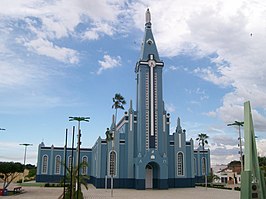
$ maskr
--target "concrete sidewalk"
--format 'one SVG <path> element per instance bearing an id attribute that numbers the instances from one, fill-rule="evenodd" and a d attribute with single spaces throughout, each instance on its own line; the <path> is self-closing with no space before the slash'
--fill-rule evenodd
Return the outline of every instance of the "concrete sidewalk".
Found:
<path id="1" fill-rule="evenodd" d="M 197 187 L 195 188 L 180 188 L 164 190 L 145 190 L 123 189 L 114 189 L 114 193 L 113 198 L 126 199 L 187 199 L 240 199 L 240 192 L 238 191 L 227 190 L 208 188 L 207 190 L 202 187 Z M 49 187 L 30 187 L 26 186 L 22 188 L 26 191 L 22 194 L 11 196 L 7 196 L 3 198 L 26 199 L 57 199 L 63 192 L 63 188 Z M 96 189 L 93 185 L 89 185 L 89 189 L 87 191 L 84 187 L 82 188 L 85 199 L 104 199 L 111 198 L 111 190 L 100 189 Z"/>
<path id="2" fill-rule="evenodd" d="M 240 199 L 240 191 L 224 190 L 220 189 L 208 188 L 207 190 L 203 187 L 197 187 L 195 188 L 180 188 L 164 190 L 145 190 L 123 189 L 114 189 L 113 198 L 128 199 L 183 199 Z M 83 193 L 86 199 L 102 199 L 111 198 L 111 190 L 100 189 L 96 189 L 90 184 L 88 190 L 84 189 Z"/>

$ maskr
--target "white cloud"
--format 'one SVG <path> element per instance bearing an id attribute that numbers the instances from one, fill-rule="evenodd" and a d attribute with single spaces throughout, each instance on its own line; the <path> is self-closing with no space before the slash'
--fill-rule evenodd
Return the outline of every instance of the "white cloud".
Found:
<path id="1" fill-rule="evenodd" d="M 218 114 L 214 111 L 210 111 L 202 114 L 204 115 L 215 118 L 217 115 Z"/>
<path id="2" fill-rule="evenodd" d="M 1 161 L 5 161 L 9 162 L 12 161 L 19 162 L 23 162 L 24 156 L 24 146 L 21 146 L 19 142 L 0 142 L 0 150 L 1 152 L 0 157 Z M 27 150 L 27 160 L 26 164 L 32 164 L 36 165 L 37 161 L 37 145 L 33 145 L 35 146 L 28 147 Z"/>
<path id="3" fill-rule="evenodd" d="M 119 16 L 123 15 L 122 7 L 124 6 L 124 1 L 112 1 L 112 2 L 105 0 L 93 1 L 87 1 L 85 2 L 81 0 L 75 1 L 68 1 L 64 0 L 54 1 L 42 1 L 32 0 L 25 2 L 19 0 L 9 1 L 4 0 L 1 4 L 0 8 L 1 24 L 2 34 L 8 35 L 14 39 L 19 38 L 23 40 L 22 44 L 26 45 L 30 51 L 35 52 L 40 55 L 48 56 L 59 61 L 74 64 L 79 61 L 78 52 L 75 50 L 65 46 L 65 42 L 58 45 L 57 41 L 64 38 L 97 40 L 102 35 L 113 35 L 116 31 L 119 20 Z M 79 25 L 86 29 L 86 31 L 78 31 Z M 14 21 L 19 21 L 19 23 L 14 23 Z M 3 48 L 0 45 L 0 50 Z M 120 27 L 119 30 L 124 29 Z"/>
<path id="4" fill-rule="evenodd" d="M 179 69 L 177 66 L 174 66 L 172 64 L 169 68 L 170 70 L 175 71 Z"/>
<path id="5" fill-rule="evenodd" d="M 50 57 L 51 57 L 59 61 L 73 64 L 78 63 L 79 59 L 78 57 L 78 53 L 76 50 L 68 49 L 70 48 L 60 47 L 55 45 L 51 42 L 47 40 L 42 38 L 40 38 L 33 40 L 29 41 L 25 41 L 24 44 L 29 50 L 35 52 L 40 55 L 44 55 Z"/>
<path id="6" fill-rule="evenodd" d="M 144 16 L 140 12 L 146 7 L 150 7 L 152 16 L 153 30 L 160 53 L 164 56 L 170 57 L 182 54 L 190 55 L 196 58 L 208 58 L 210 65 L 203 67 L 198 67 L 194 69 L 194 73 L 203 79 L 221 87 L 230 88 L 223 98 L 222 105 L 215 110 L 210 111 L 213 116 L 215 111 L 219 117 L 224 121 L 233 121 L 239 118 L 243 117 L 243 103 L 250 99 L 254 113 L 254 121 L 256 128 L 266 129 L 266 113 L 258 110 L 262 109 L 265 110 L 266 92 L 266 59 L 265 52 L 266 40 L 265 36 L 266 32 L 265 26 L 260 25 L 266 23 L 265 2 L 259 1 L 237 0 L 233 2 L 229 0 L 210 0 L 198 1 L 194 0 L 183 2 L 181 6 L 179 1 L 147 1 L 141 0 L 132 4 L 135 24 L 142 30 Z M 167 10 L 167 12 L 160 12 L 163 10 Z"/>
<path id="7" fill-rule="evenodd" d="M 224 76 L 218 75 L 220 74 L 215 74 L 211 69 L 210 67 L 206 68 L 198 68 L 194 69 L 194 71 L 193 72 L 198 75 L 204 79 L 213 83 L 219 86 L 228 86 L 232 84 L 230 83 L 232 83 L 230 79 Z M 219 70 L 219 68 L 217 72 L 221 72 Z"/>
<path id="8" fill-rule="evenodd" d="M 176 106 L 175 108 L 174 104 L 170 103 L 171 104 L 166 103 L 165 106 L 166 111 L 170 113 L 172 113 L 176 111 Z"/>
<path id="9" fill-rule="evenodd" d="M 262 157 L 266 156 L 266 150 L 265 152 L 266 146 L 266 139 L 259 139 L 261 140 L 257 140 L 257 147 L 258 155 Z"/>
<path id="10" fill-rule="evenodd" d="M 103 22 L 94 24 L 95 27 L 91 28 L 84 32 L 82 38 L 84 39 L 95 40 L 99 39 L 101 34 L 105 34 L 109 36 L 112 36 L 114 33 L 114 27 L 113 27 L 107 23 L 101 23 Z"/>
<path id="11" fill-rule="evenodd" d="M 104 55 L 103 60 L 99 60 L 98 62 L 100 66 L 99 71 L 98 69 L 97 74 L 101 74 L 103 70 L 111 69 L 117 67 L 121 65 L 121 58 L 120 56 L 114 57 L 109 56 L 111 55 Z"/>

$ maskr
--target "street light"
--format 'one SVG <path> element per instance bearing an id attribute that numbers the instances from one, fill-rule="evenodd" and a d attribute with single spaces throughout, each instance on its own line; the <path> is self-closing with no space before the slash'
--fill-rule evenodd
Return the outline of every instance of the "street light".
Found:
<path id="1" fill-rule="evenodd" d="M 33 144 L 25 143 L 21 144 L 19 144 L 25 146 L 24 160 L 24 169 L 23 174 L 22 183 L 24 183 L 24 175 L 25 167 L 26 163 L 25 165 L 26 161 L 26 155 L 27 147 L 29 146 L 33 146 Z"/>
<path id="2" fill-rule="evenodd" d="M 76 186 L 77 195 L 77 199 L 79 198 L 79 187 L 80 189 L 79 184 L 79 167 L 78 169 L 80 162 L 80 146 L 81 144 L 80 139 L 81 135 L 80 128 L 80 123 L 81 121 L 88 122 L 89 122 L 90 117 L 69 117 L 69 121 L 78 121 L 78 135 L 77 150 L 76 164 L 78 171 L 77 181 Z"/>
<path id="3" fill-rule="evenodd" d="M 1 130 L 3 131 L 7 129 L 1 128 L 0 129 Z"/>
<path id="4" fill-rule="evenodd" d="M 242 172 L 243 170 L 243 159 L 242 144 L 242 140 L 241 135 L 240 126 L 243 126 L 244 122 L 235 121 L 234 123 L 228 124 L 226 125 L 229 126 L 238 126 L 239 128 L 239 138 L 238 138 L 239 140 L 240 154 L 241 170 Z"/>

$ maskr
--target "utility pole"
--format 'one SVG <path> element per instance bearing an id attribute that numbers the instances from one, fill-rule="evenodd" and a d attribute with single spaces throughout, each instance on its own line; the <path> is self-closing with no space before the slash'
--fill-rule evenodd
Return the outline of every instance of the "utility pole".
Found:
<path id="1" fill-rule="evenodd" d="M 23 174 L 22 183 L 24 183 L 24 181 L 25 175 L 24 177 L 25 170 L 26 166 L 25 168 L 26 164 L 26 157 L 27 147 L 29 146 L 33 146 L 33 144 L 25 143 L 21 144 L 19 144 L 25 146 L 24 160 L 24 169 Z"/>
<path id="2" fill-rule="evenodd" d="M 89 122 L 90 117 L 69 117 L 69 121 L 78 121 L 78 135 L 77 150 L 76 149 L 77 154 L 75 155 L 77 155 L 76 160 L 76 165 L 78 170 L 76 186 L 77 195 L 77 199 L 79 198 L 79 188 L 80 190 L 79 181 L 79 172 L 80 156 L 80 147 L 81 143 L 80 140 L 81 136 L 80 123 L 81 121 L 88 122 Z"/>
<path id="3" fill-rule="evenodd" d="M 226 125 L 229 126 L 238 126 L 239 132 L 239 138 L 238 138 L 239 140 L 240 154 L 241 170 L 242 172 L 244 167 L 243 164 L 243 157 L 242 144 L 242 140 L 240 128 L 242 126 L 243 128 L 244 122 L 235 121 L 234 123 L 228 124 Z"/>

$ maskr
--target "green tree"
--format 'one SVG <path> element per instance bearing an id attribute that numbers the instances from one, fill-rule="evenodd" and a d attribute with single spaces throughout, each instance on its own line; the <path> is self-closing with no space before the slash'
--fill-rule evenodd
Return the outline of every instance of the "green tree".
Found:
<path id="1" fill-rule="evenodd" d="M 84 185 L 87 190 L 88 188 L 88 187 L 87 183 L 89 179 L 89 176 L 87 175 L 81 175 L 79 171 L 81 170 L 83 166 L 88 166 L 88 164 L 84 162 L 83 162 L 77 167 L 78 166 L 73 167 L 72 171 L 72 179 L 71 177 L 71 168 L 66 167 L 67 172 L 66 179 L 67 184 L 67 188 L 65 196 L 65 199 L 74 199 L 77 194 L 75 190 L 76 190 L 76 183 L 78 179 L 78 174 L 79 176 L 79 185 L 77 186 L 81 187 L 81 185 Z M 84 198 L 81 189 L 79 189 L 79 199 L 83 199 Z M 71 186 L 71 182 L 70 184 L 71 178 L 72 180 L 72 188 Z M 64 198 L 63 195 L 65 194 L 62 194 L 61 197 L 62 199 Z M 64 166 L 66 166 L 65 164 Z"/>
<path id="2" fill-rule="evenodd" d="M 120 93 L 116 93 L 114 99 L 113 97 L 113 101 L 114 105 L 113 103 L 112 108 L 115 108 L 116 109 L 115 116 L 115 122 L 117 118 L 117 109 L 123 109 L 124 111 L 124 106 L 122 106 L 126 104 L 126 102 L 124 98 Z"/>
<path id="3" fill-rule="evenodd" d="M 208 144 L 208 140 L 206 140 L 210 137 L 206 134 L 202 133 L 200 133 L 196 139 L 199 143 L 199 146 L 202 146 L 203 150 L 203 155 L 205 151 L 204 150 L 205 144 Z M 205 157 L 205 186 L 207 190 L 207 162 Z"/>
<path id="4" fill-rule="evenodd" d="M 197 135 L 199 136 L 195 139 L 199 142 L 199 146 L 202 146 L 203 147 L 203 151 L 204 149 L 205 144 L 208 144 L 208 140 L 207 140 L 209 137 L 207 134 L 201 133 Z"/>
<path id="5" fill-rule="evenodd" d="M 37 178 L 36 177 L 37 169 L 35 165 L 28 164 L 27 163 L 26 168 L 29 172 L 27 176 L 24 176 L 30 180 Z"/>
<path id="6" fill-rule="evenodd" d="M 112 133 L 110 134 L 108 132 L 108 130 L 106 133 L 107 137 L 107 141 L 108 139 L 112 141 L 112 156 L 110 157 L 113 157 L 112 160 L 114 160 L 114 143 L 114 137 L 116 133 L 116 126 L 117 114 L 117 110 L 120 109 L 124 110 L 124 106 L 122 106 L 126 104 L 126 102 L 124 98 L 120 93 L 116 93 L 114 98 L 113 99 L 113 103 L 112 108 L 116 109 L 115 110 L 115 114 L 114 129 L 112 129 Z M 113 178 L 114 172 L 115 170 L 113 166 L 112 170 L 110 167 L 111 179 L 111 197 L 113 197 Z M 109 135 L 112 135 L 110 136 L 108 138 L 108 134 Z M 111 137 L 111 140 L 110 138 Z"/>
<path id="7" fill-rule="evenodd" d="M 260 157 L 259 155 L 258 159 L 259 163 L 260 166 L 264 166 L 265 168 L 266 164 L 266 156 L 264 157 Z"/>
<path id="8" fill-rule="evenodd" d="M 1 176 L 0 176 L 4 182 L 3 185 L 3 189 L 6 189 L 10 184 L 19 174 L 20 173 L 24 171 L 24 165 L 20 164 L 22 163 L 15 162 L 17 163 L 11 162 L 0 162 L 0 170 Z"/>

